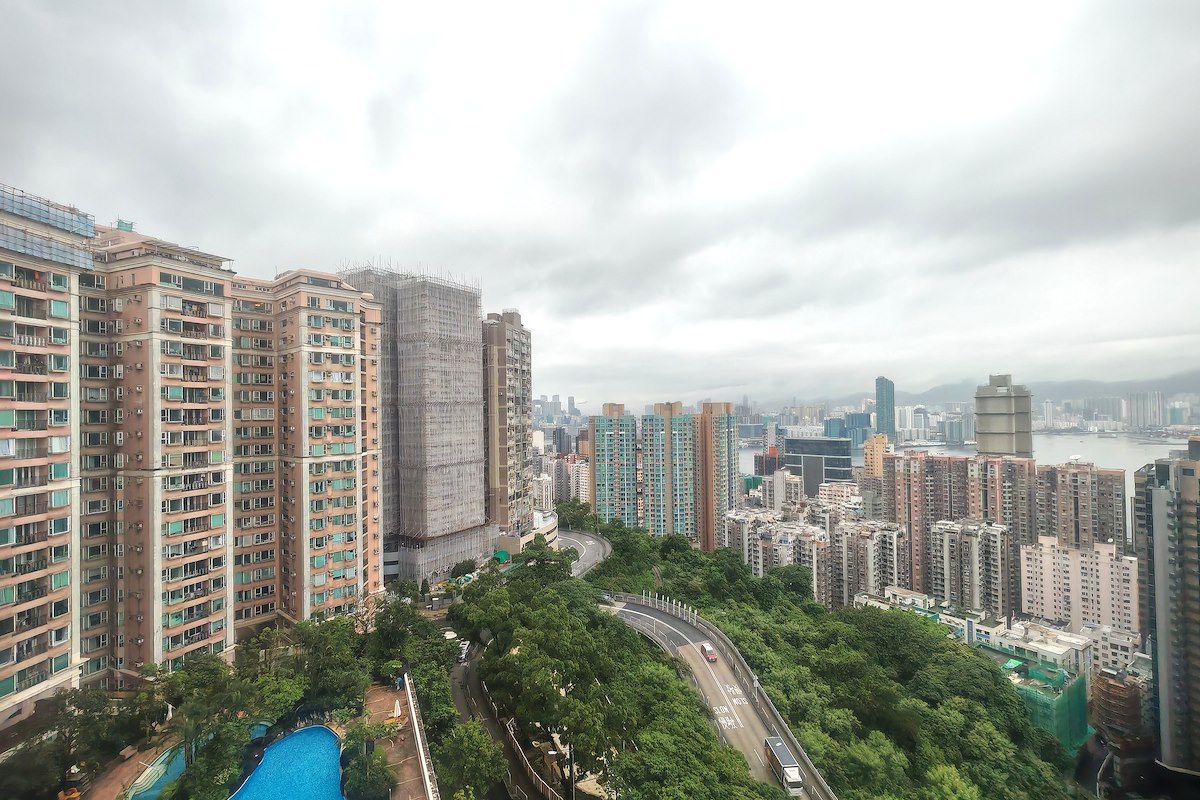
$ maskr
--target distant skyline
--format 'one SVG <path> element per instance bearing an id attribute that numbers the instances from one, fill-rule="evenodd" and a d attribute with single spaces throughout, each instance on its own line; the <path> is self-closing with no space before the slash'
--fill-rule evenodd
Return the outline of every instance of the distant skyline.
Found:
<path id="1" fill-rule="evenodd" d="M 0 72 L 0 90 L 12 112 L 0 130 L 0 181 L 92 212 L 102 224 L 131 218 L 144 233 L 230 256 L 239 273 L 261 277 L 298 266 L 326 270 L 373 260 L 481 281 L 485 311 L 518 308 L 533 337 L 535 394 L 567 391 L 592 403 L 711 399 L 835 397 L 868 389 L 880 373 L 904 387 L 924 387 L 1005 372 L 1027 385 L 1068 376 L 1112 380 L 1163 376 L 1189 369 L 1199 348 L 1200 159 L 1199 5 L 1194 2 L 1014 4 L 717 4 L 641 2 L 455 6 L 393 4 L 97 3 L 16 1 L 5 6 L 0 45 L 14 68 Z"/>

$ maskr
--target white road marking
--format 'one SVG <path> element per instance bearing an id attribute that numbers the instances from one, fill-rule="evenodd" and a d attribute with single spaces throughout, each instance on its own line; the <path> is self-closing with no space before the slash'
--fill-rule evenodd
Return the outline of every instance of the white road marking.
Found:
<path id="1" fill-rule="evenodd" d="M 627 613 L 649 618 L 655 622 L 673 631 L 694 647 L 699 643 L 678 629 L 655 616 L 632 610 L 626 606 L 616 610 L 618 614 Z M 723 682 L 719 680 L 709 662 L 704 658 L 701 663 L 707 668 L 713 683 L 724 698 L 728 706 L 734 706 L 733 702 L 726 690 Z M 736 727 L 746 728 L 736 711 L 730 711 L 737 724 Z M 711 700 L 709 706 L 713 706 Z M 707 637 L 702 640 L 707 641 Z"/>

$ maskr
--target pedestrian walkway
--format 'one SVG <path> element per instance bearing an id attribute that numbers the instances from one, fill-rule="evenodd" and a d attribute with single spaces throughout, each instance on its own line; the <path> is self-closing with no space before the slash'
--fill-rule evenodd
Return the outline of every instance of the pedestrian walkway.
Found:
<path id="1" fill-rule="evenodd" d="M 520 756 L 504 733 L 503 726 L 484 699 L 481 682 L 473 660 L 465 664 L 456 666 L 452 675 L 453 698 L 461 720 L 465 722 L 475 718 L 479 719 L 492 740 L 502 744 L 510 778 L 511 796 L 523 800 L 543 797 L 521 766 Z"/>
<path id="2" fill-rule="evenodd" d="M 406 690 L 396 690 L 389 686 L 373 684 L 368 687 L 364 708 L 371 723 L 396 722 L 399 726 L 396 734 L 387 739 L 377 741 L 375 745 L 386 753 L 389 765 L 396 774 L 397 784 L 391 795 L 391 800 L 427 800 L 423 781 L 417 742 L 413 735 Z"/>

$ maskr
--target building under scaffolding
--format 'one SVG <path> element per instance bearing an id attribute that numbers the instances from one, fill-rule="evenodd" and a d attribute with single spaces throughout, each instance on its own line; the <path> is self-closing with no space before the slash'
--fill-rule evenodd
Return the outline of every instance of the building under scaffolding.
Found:
<path id="1" fill-rule="evenodd" d="M 381 521 L 384 534 L 384 567 L 387 576 L 416 579 L 440 577 L 462 560 L 491 558 L 496 529 L 485 524 L 484 421 L 480 289 L 436 277 L 418 275 L 370 265 L 343 270 L 341 276 L 356 288 L 373 294 L 383 305 L 382 359 L 380 369 L 380 413 L 384 509 Z"/>

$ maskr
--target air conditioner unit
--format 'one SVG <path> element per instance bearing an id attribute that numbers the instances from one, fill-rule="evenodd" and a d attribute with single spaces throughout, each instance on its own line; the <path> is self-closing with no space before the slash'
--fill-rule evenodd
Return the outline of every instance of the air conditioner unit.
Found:
<path id="1" fill-rule="evenodd" d="M 139 575 L 143 575 L 144 569 L 139 567 L 134 570 L 135 574 Z"/>
<path id="2" fill-rule="evenodd" d="M 135 668 L 140 668 L 144 666 L 144 662 L 140 660 L 136 660 L 138 661 L 134 661 L 134 664 Z"/>
<path id="3" fill-rule="evenodd" d="M 141 317 L 136 317 L 133 319 L 133 323 L 138 325 L 142 324 L 142 320 L 143 321 Z"/>
<path id="4" fill-rule="evenodd" d="M 142 599 L 142 593 L 140 592 L 133 592 L 132 595 L 134 598 L 139 600 Z"/>
<path id="5" fill-rule="evenodd" d="M 144 409 L 140 407 L 136 409 L 136 415 L 140 416 L 144 414 Z"/>
<path id="6" fill-rule="evenodd" d="M 143 483 L 144 479 L 145 478 L 139 477 L 136 478 L 136 482 L 139 486 Z M 140 431 L 139 434 L 140 436 Z"/>
<path id="7" fill-rule="evenodd" d="M 137 455 L 136 453 L 136 460 L 140 462 L 144 460 L 144 456 L 142 453 L 138 453 Z"/>
<path id="8" fill-rule="evenodd" d="M 143 386 L 139 384 L 135 386 L 135 391 L 139 393 L 143 391 Z"/>
<path id="9" fill-rule="evenodd" d="M 135 364 L 135 368 L 138 370 L 142 370 L 144 367 L 143 363 L 139 362 Z"/>
<path id="10" fill-rule="evenodd" d="M 136 621 L 140 622 L 145 620 L 144 619 L 144 615 L 140 614 L 136 615 Z"/>
<path id="11" fill-rule="evenodd" d="M 142 531 L 144 527 L 144 523 L 138 522 L 133 524 L 133 528 L 138 531 Z M 141 547 L 138 545 L 137 549 L 140 553 Z"/>
<path id="12" fill-rule="evenodd" d="M 136 302 L 141 302 L 142 300 L 142 295 L 140 294 L 135 294 L 132 299 Z"/>
<path id="13" fill-rule="evenodd" d="M 141 545 L 134 545 L 133 549 L 134 549 L 135 552 L 139 553 L 143 551 L 143 546 Z"/>
<path id="14" fill-rule="evenodd" d="M 144 342 L 141 340 L 135 340 L 133 343 L 134 346 L 140 348 L 144 346 Z"/>
<path id="15" fill-rule="evenodd" d="M 136 645 L 142 645 L 145 641 L 144 637 L 139 636 L 134 640 Z"/>

